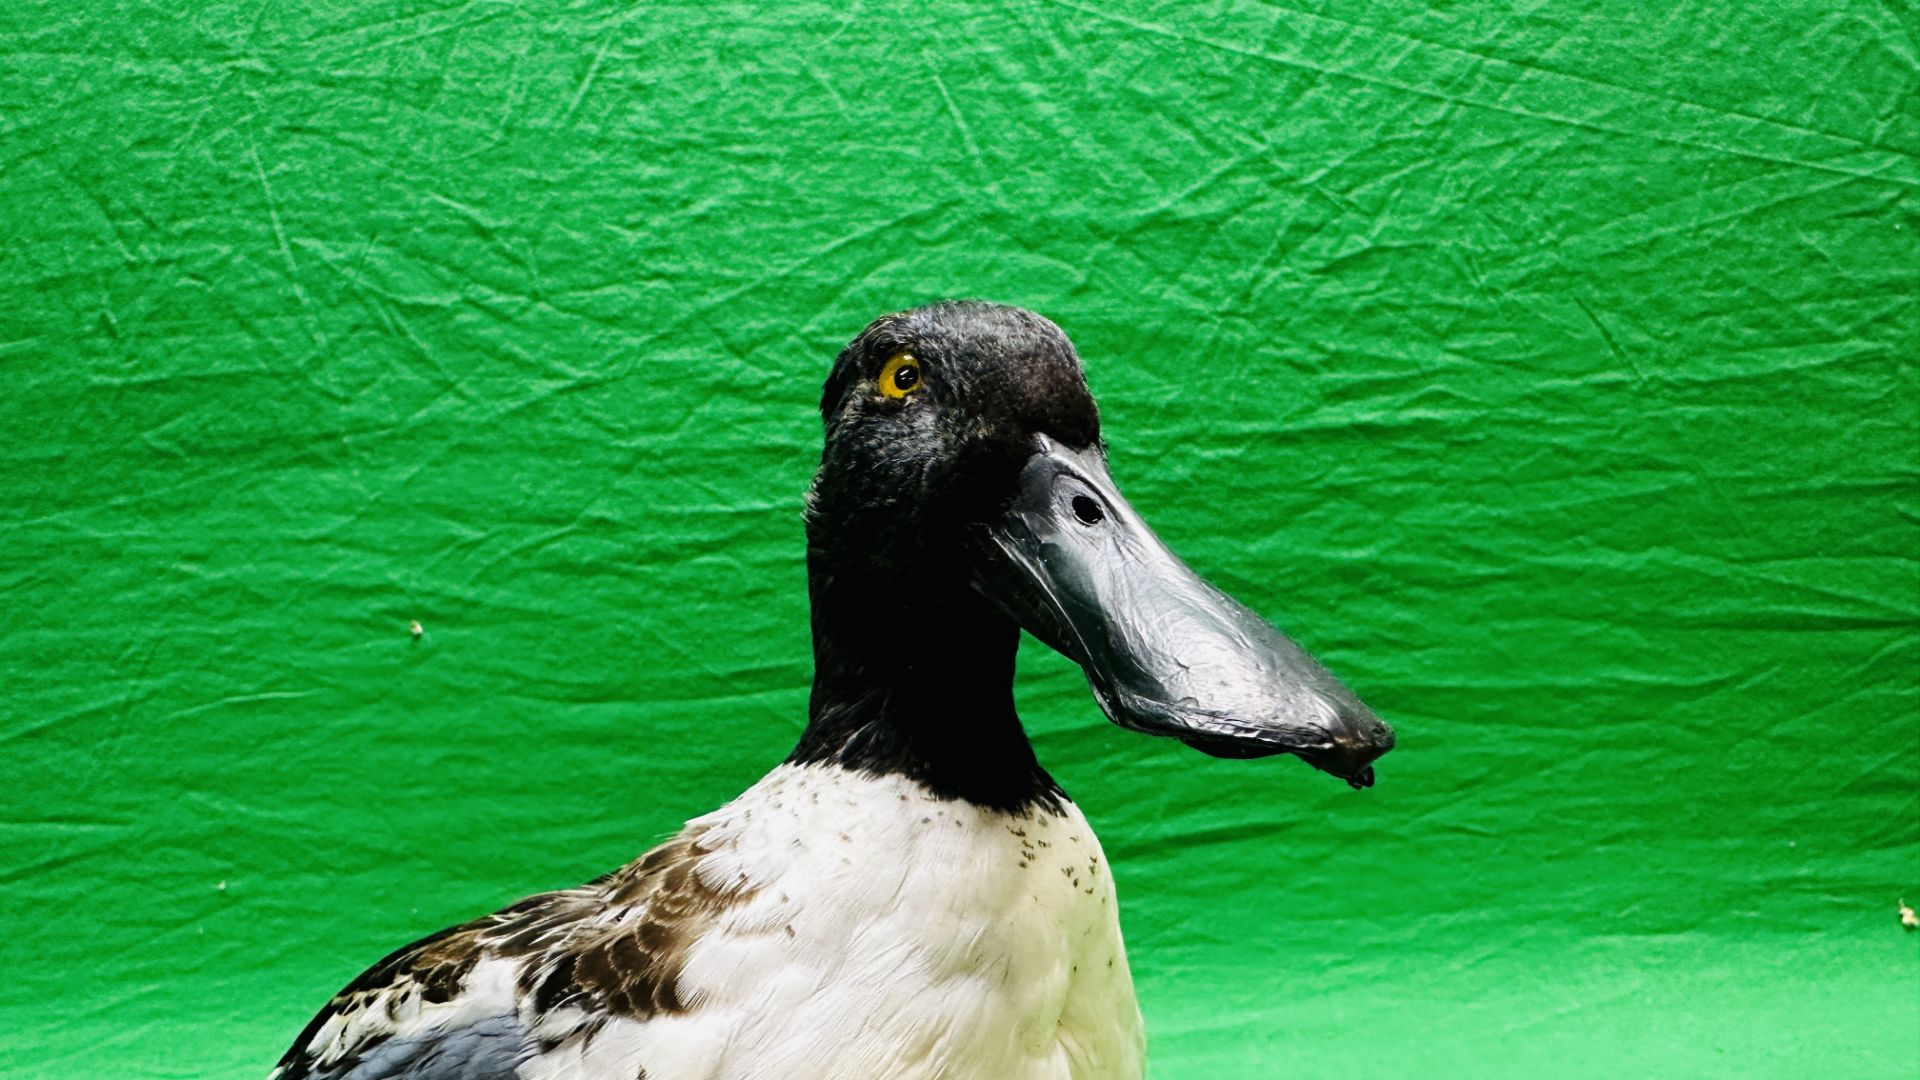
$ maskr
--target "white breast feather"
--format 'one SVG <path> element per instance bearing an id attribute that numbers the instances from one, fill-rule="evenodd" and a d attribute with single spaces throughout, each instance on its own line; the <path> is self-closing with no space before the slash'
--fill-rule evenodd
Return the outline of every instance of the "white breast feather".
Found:
<path id="1" fill-rule="evenodd" d="M 614 1019 L 589 1040 L 576 1040 L 525 1065 L 528 1080 L 647 1076 L 661 1080 L 934 1080 L 1134 1080 L 1145 1071 L 1142 1031 L 1118 924 L 1111 878 L 1096 839 L 1076 807 L 1009 814 L 936 798 L 904 778 L 867 776 L 832 766 L 782 766 L 729 805 L 690 824 L 704 827 L 702 878 L 747 892 L 690 950 L 678 984 L 687 1012 L 643 1020 Z"/>

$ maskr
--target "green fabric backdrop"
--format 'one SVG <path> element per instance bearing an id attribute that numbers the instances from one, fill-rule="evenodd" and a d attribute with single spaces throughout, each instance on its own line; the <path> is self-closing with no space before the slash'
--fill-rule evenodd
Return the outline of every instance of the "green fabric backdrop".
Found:
<path id="1" fill-rule="evenodd" d="M 1057 319 L 1086 355 L 1121 483 L 1177 551 L 1317 651 L 1401 731 L 1375 790 L 1358 794 L 1293 762 L 1224 763 L 1106 726 L 1073 668 L 1029 641 L 1018 695 L 1041 754 L 1098 826 L 1114 863 L 1158 1077 L 1912 1077 L 1920 1073 L 1920 934 L 1901 931 L 1895 902 L 1920 903 L 1919 488 L 1920 96 L 1912 9 L 1832 0 L 1741 6 L 1569 0 L 1429 9 L 1425 2 L 860 4 L 11 2 L 0 9 L 0 765 L 0 1073 L 10 1078 L 259 1077 L 328 994 L 387 949 L 530 892 L 590 878 L 737 792 L 787 752 L 802 723 L 809 666 L 799 504 L 817 452 L 817 389 L 833 351 L 875 314 L 955 293 L 1025 304 Z"/>

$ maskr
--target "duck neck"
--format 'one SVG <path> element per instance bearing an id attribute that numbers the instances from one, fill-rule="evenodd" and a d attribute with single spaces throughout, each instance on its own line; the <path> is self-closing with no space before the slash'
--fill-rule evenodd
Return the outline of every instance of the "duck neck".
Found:
<path id="1" fill-rule="evenodd" d="M 796 764 L 829 763 L 875 775 L 897 774 L 917 781 L 937 796 L 1006 811 L 1058 805 L 1064 794 L 1038 762 L 1013 706 L 1012 685 L 1019 630 L 1011 620 L 979 603 L 937 603 L 907 590 L 876 589 L 857 575 L 850 578 L 824 573 L 815 565 L 810 576 L 815 666 L 808 727 L 788 761 Z"/>

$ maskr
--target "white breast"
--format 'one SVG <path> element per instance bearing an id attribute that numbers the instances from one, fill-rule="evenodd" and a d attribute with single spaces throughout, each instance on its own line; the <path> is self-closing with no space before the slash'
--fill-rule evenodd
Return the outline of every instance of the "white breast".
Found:
<path id="1" fill-rule="evenodd" d="M 940 1078 L 946 1080 L 1130 1080 L 1144 1074 L 1143 1035 L 1119 928 L 1111 877 L 1094 834 L 1073 804 L 1012 814 L 936 799 L 909 779 L 867 776 L 834 766 L 781 766 L 729 805 L 690 824 L 705 827 L 700 876 L 746 893 L 691 949 L 678 986 L 688 1011 L 642 1021 L 615 1020 L 571 1052 L 542 1056 L 529 1069 L 544 1080 L 615 1074 L 626 1063 L 642 1064 L 655 1080 L 806 1080 L 810 1078 Z"/>

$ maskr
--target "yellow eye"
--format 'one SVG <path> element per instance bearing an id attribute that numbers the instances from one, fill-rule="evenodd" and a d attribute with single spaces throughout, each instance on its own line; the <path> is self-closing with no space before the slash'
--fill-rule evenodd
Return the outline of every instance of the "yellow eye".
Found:
<path id="1" fill-rule="evenodd" d="M 877 385 L 884 396 L 894 399 L 902 399 L 921 386 L 920 362 L 910 354 L 905 352 L 894 355 L 883 366 Z"/>

